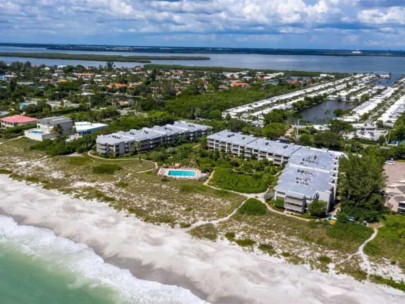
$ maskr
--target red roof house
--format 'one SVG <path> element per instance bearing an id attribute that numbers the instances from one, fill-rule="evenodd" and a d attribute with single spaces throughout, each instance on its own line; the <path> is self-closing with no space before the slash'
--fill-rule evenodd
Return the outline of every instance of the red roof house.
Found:
<path id="1" fill-rule="evenodd" d="M 0 117 L 1 126 L 5 128 L 14 127 L 23 125 L 30 124 L 37 122 L 39 120 L 36 118 L 34 118 L 21 115 L 15 115 L 7 117 L 1 118 Z"/>

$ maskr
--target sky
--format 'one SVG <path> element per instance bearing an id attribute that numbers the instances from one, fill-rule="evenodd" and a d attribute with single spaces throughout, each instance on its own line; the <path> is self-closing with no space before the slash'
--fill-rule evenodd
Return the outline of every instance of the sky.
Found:
<path id="1" fill-rule="evenodd" d="M 367 49 L 405 49 L 405 0 L 0 0 L 0 42 L 106 44 L 154 46 L 248 47 L 279 48 Z"/>

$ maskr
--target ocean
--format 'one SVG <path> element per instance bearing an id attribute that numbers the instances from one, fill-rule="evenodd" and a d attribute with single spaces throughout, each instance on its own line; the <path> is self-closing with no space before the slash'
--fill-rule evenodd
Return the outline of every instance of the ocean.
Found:
<path id="1" fill-rule="evenodd" d="M 0 304 L 72 304 L 118 304 L 141 303 L 197 303 L 202 302 L 185 289 L 137 279 L 127 271 L 106 263 L 90 248 L 82 244 L 75 243 L 65 238 L 55 236 L 52 230 L 17 224 L 11 217 L 0 215 Z"/>

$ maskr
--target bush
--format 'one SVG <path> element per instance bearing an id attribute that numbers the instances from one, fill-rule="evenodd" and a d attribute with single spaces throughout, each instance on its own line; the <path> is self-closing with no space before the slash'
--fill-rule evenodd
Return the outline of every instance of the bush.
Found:
<path id="1" fill-rule="evenodd" d="M 318 259 L 319 261 L 323 263 L 328 264 L 332 262 L 331 258 L 330 258 L 327 256 L 320 256 Z"/>
<path id="2" fill-rule="evenodd" d="M 225 237 L 230 241 L 234 241 L 235 239 L 235 233 L 233 232 L 227 232 L 226 234 L 225 232 Z"/>
<path id="3" fill-rule="evenodd" d="M 277 199 L 273 201 L 273 206 L 276 208 L 280 209 L 284 209 L 284 200 L 280 198 Z"/>
<path id="4" fill-rule="evenodd" d="M 96 174 L 109 174 L 111 175 L 118 171 L 122 169 L 121 167 L 115 164 L 102 164 L 95 167 L 93 167 L 93 173 Z"/>
<path id="5" fill-rule="evenodd" d="M 265 205 L 263 203 L 256 199 L 250 198 L 238 209 L 238 213 L 240 214 L 247 215 L 251 215 L 255 216 L 268 214 L 267 213 L 267 209 Z"/>
<path id="6" fill-rule="evenodd" d="M 323 217 L 326 215 L 327 207 L 327 202 L 320 200 L 314 200 L 310 205 L 309 203 L 308 209 L 309 213 L 313 216 L 319 217 Z"/>
<path id="7" fill-rule="evenodd" d="M 274 254 L 275 252 L 274 247 L 270 244 L 260 244 L 258 248 L 264 252 L 270 254 Z"/>
<path id="8" fill-rule="evenodd" d="M 254 246 L 256 242 L 254 240 L 248 239 L 243 239 L 239 240 L 236 240 L 236 242 L 239 246 L 244 247 L 252 247 Z"/>

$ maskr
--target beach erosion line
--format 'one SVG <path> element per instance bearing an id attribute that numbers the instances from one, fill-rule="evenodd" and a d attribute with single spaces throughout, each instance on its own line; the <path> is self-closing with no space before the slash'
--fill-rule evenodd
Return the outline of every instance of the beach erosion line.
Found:
<path id="1" fill-rule="evenodd" d="M 322 303 L 381 303 L 394 304 L 405 303 L 405 294 L 398 290 L 366 282 L 362 283 L 346 276 L 330 275 L 308 270 L 304 267 L 282 263 L 277 259 L 245 252 L 240 248 L 222 243 L 194 239 L 183 231 L 149 224 L 111 208 L 107 204 L 71 198 L 54 190 L 48 190 L 11 179 L 4 175 L 0 175 L 0 208 L 4 214 L 13 217 L 20 225 L 28 225 L 51 229 L 56 235 L 90 247 L 108 263 L 130 271 L 137 279 L 159 282 L 161 296 L 178 296 L 173 303 L 201 303 L 199 298 L 212 303 L 309 303 L 313 304 Z M 137 292 L 142 292 L 142 283 L 139 288 Z M 173 291 L 174 286 L 182 287 Z M 143 303 L 148 303 L 147 297 Z M 190 290 L 194 295 L 186 292 Z"/>

